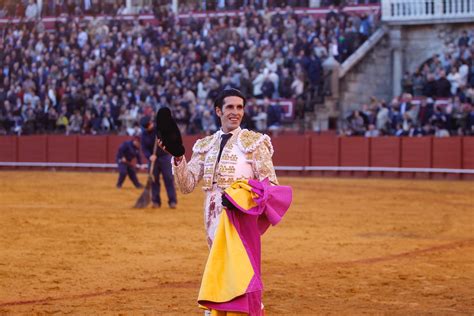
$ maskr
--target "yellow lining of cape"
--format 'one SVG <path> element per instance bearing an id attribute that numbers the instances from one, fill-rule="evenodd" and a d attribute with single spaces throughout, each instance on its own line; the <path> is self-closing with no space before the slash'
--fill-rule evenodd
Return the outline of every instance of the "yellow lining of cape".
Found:
<path id="1" fill-rule="evenodd" d="M 252 191 L 252 187 L 249 185 L 247 180 L 243 180 L 235 182 L 224 191 L 243 209 L 248 210 L 252 208 L 257 206 L 257 204 L 253 199 L 259 196 Z"/>
<path id="2" fill-rule="evenodd" d="M 220 219 L 204 272 L 198 299 L 200 301 L 208 301 L 218 303 L 227 302 L 245 293 L 254 274 L 253 268 L 245 248 L 236 229 L 229 220 L 225 210 L 220 214 Z"/>

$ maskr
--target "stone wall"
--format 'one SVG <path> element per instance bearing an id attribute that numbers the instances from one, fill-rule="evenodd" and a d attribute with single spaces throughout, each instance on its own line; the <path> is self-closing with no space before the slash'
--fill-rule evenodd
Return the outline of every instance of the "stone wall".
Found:
<path id="1" fill-rule="evenodd" d="M 463 30 L 470 29 L 474 29 L 474 24 L 458 23 L 452 23 L 450 24 L 422 25 L 416 26 L 407 26 L 402 28 L 403 57 L 403 70 L 413 72 L 423 63 L 435 54 L 443 52 L 451 42 L 456 44 Z"/>
<path id="2" fill-rule="evenodd" d="M 370 51 L 365 55 L 363 59 L 342 78 L 340 82 L 340 106 L 341 114 L 345 115 L 347 111 L 354 109 L 359 108 L 361 104 L 369 102 L 371 96 L 375 96 L 378 98 L 385 98 L 391 94 L 391 52 L 388 37 L 386 34 L 383 39 Z"/>

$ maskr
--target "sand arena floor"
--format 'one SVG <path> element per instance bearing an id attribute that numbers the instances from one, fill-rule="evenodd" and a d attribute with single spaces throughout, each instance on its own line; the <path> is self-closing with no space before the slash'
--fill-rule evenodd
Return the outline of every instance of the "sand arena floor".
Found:
<path id="1" fill-rule="evenodd" d="M 474 256 L 474 182 L 425 181 L 357 179 L 279 178 L 282 184 L 292 185 L 295 201 L 281 224 L 270 229 L 263 237 L 262 267 L 265 289 L 264 299 L 267 315 L 372 314 L 473 314 Z M 179 195 L 179 209 L 171 210 L 167 208 L 139 210 L 130 208 L 142 190 L 133 189 L 128 179 L 122 191 L 115 189 L 116 173 L 33 172 L 4 172 L 0 174 L 0 314 L 95 314 L 202 315 L 195 303 L 207 254 L 202 215 L 203 194 L 200 189 L 187 196 Z"/>

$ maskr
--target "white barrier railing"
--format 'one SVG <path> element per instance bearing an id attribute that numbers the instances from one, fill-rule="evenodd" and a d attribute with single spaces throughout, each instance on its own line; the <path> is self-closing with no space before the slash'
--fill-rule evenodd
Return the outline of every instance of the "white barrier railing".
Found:
<path id="1" fill-rule="evenodd" d="M 453 20 L 460 19 L 474 21 L 474 0 L 382 0 L 382 20 L 388 22 L 412 22 L 434 20 Z"/>
<path id="2" fill-rule="evenodd" d="M 377 172 L 408 172 L 431 173 L 441 173 L 464 174 L 474 174 L 474 169 L 435 168 L 418 168 L 396 167 L 377 167 L 349 166 L 351 167 L 343 166 L 275 166 L 275 170 L 280 171 L 299 171 L 303 172 L 308 171 L 334 171 L 338 172 L 343 171 L 354 171 Z M 113 169 L 117 168 L 117 164 L 105 163 L 69 163 L 47 162 L 0 162 L 0 167 L 29 167 L 52 168 L 92 168 Z"/>

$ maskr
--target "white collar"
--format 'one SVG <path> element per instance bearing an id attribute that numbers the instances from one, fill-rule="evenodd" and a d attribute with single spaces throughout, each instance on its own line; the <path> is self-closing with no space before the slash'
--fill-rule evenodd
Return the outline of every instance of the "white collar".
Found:
<path id="1" fill-rule="evenodd" d="M 234 136 L 239 134 L 241 130 L 241 129 L 240 125 L 239 127 L 227 133 L 223 132 L 222 127 L 218 132 L 218 137 L 220 138 L 223 134 L 227 134 L 231 133 Z"/>

